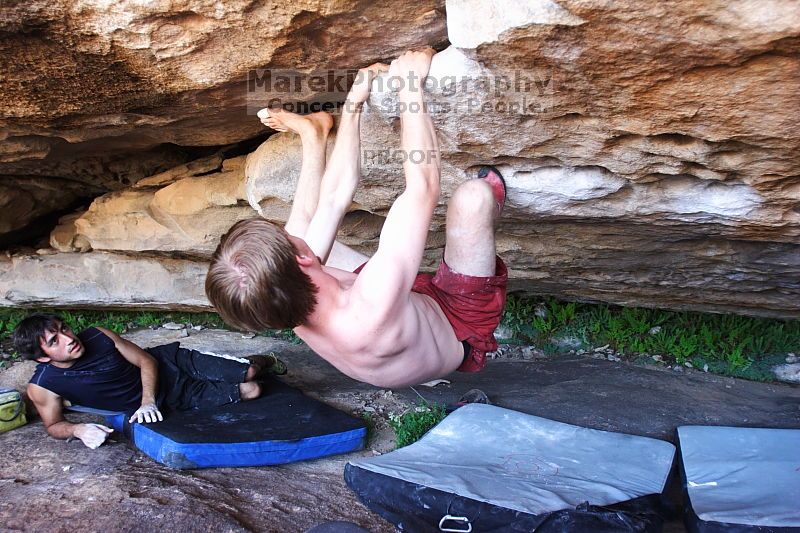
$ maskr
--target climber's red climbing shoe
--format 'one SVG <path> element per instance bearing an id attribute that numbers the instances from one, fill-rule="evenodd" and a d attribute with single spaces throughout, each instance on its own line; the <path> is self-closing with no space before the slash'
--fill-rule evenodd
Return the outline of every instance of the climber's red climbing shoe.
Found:
<path id="1" fill-rule="evenodd" d="M 494 167 L 489 166 L 484 166 L 479 169 L 477 177 L 486 181 L 490 185 L 498 207 L 498 213 L 502 213 L 506 197 L 506 185 L 501 173 Z"/>

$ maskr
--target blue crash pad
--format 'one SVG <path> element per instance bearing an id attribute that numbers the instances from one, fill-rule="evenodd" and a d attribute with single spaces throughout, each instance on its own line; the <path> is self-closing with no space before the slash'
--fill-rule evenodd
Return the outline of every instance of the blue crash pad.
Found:
<path id="1" fill-rule="evenodd" d="M 128 423 L 126 414 L 118 414 L 107 418 L 108 425 L 124 433 L 139 450 L 166 466 L 177 469 L 256 466 L 280 464 L 311 459 L 358 450 L 364 448 L 367 430 L 363 421 L 304 395 L 298 390 L 273 379 L 265 383 L 266 394 L 259 399 L 208 409 L 168 413 L 163 422 L 147 424 Z"/>

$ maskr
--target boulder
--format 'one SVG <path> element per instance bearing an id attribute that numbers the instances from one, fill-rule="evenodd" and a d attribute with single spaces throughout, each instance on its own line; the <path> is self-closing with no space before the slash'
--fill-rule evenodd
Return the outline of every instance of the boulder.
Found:
<path id="1" fill-rule="evenodd" d="M 23 360 L 4 365 L 0 374 L 0 388 L 12 388 L 17 390 L 26 397 L 26 387 L 36 368 L 37 362 L 30 360 Z"/>
<path id="2" fill-rule="evenodd" d="M 86 252 L 91 250 L 91 245 L 87 239 L 82 235 L 78 235 L 75 223 L 85 212 L 73 212 L 60 218 L 57 225 L 50 234 L 50 246 L 55 250 L 62 252 Z"/>
<path id="3" fill-rule="evenodd" d="M 163 252 L 208 258 L 218 244 L 220 236 L 238 220 L 255 216 L 255 212 L 245 202 L 244 169 L 241 163 L 233 162 L 224 167 L 219 160 L 220 172 L 199 173 L 185 165 L 142 181 L 135 187 L 105 195 L 93 202 L 87 212 L 74 221 L 76 235 L 96 250 L 135 252 Z M 209 168 L 201 162 L 194 167 Z"/>
<path id="4" fill-rule="evenodd" d="M 208 265 L 204 262 L 172 258 L 137 257 L 95 251 L 87 253 L 58 253 L 51 255 L 17 255 L 0 260 L 0 306 L 9 307 L 132 308 L 181 309 L 191 311 L 207 311 L 211 309 L 204 293 L 204 280 Z"/>
<path id="5" fill-rule="evenodd" d="M 776 378 L 781 381 L 791 383 L 800 383 L 800 363 L 793 363 L 789 364 L 776 365 L 773 369 L 773 372 Z"/>
<path id="6" fill-rule="evenodd" d="M 633 100 L 612 104 L 616 94 L 594 95 L 597 116 L 583 115 L 581 96 L 593 90 L 588 78 L 568 79 L 554 67 L 556 56 L 545 67 L 501 60 L 506 49 L 495 42 L 494 57 L 484 47 L 488 33 L 514 51 L 516 46 L 541 47 L 541 25 L 580 25 L 558 6 L 530 13 L 531 20 L 513 19 L 516 26 L 489 31 L 459 24 L 462 4 L 455 1 L 448 25 L 454 45 L 434 57 L 429 80 L 429 108 L 436 124 L 442 153 L 442 202 L 435 213 L 428 253 L 433 260 L 442 253 L 445 203 L 460 182 L 471 178 L 482 164 L 495 164 L 505 175 L 510 195 L 498 229 L 498 251 L 510 266 L 513 288 L 575 299 L 631 305 L 784 317 L 800 317 L 800 213 L 795 206 L 799 188 L 797 160 L 789 155 L 798 148 L 800 137 L 780 113 L 797 102 L 790 75 L 763 86 L 755 80 L 778 74 L 760 67 L 745 73 L 751 92 L 735 117 L 696 115 L 689 120 L 678 109 L 669 116 L 672 95 L 660 102 L 659 125 L 651 117 L 635 116 L 624 125 L 626 112 L 639 113 Z M 381 218 L 403 188 L 402 161 L 415 155 L 399 151 L 398 104 L 388 74 L 376 81 L 362 121 L 362 182 L 352 210 Z M 248 202 L 264 215 L 278 198 L 288 202 L 298 170 L 300 151 L 298 139 L 282 136 L 269 140 L 248 158 Z M 771 112 L 771 135 L 749 144 L 737 140 L 765 116 L 757 101 L 766 97 L 784 104 Z M 691 90 L 693 108 L 708 107 L 718 79 L 710 78 Z M 484 7 L 489 20 L 499 4 L 484 2 L 471 8 L 469 21 Z M 776 37 L 800 32 L 786 25 L 761 30 Z M 362 245 L 375 250 L 378 232 Z M 643 85 L 662 86 L 652 78 L 635 81 Z M 774 72 L 784 60 L 777 51 Z M 599 68 L 587 60 L 585 71 Z M 727 21 L 731 15 L 723 12 L 716 16 Z M 765 41 L 765 35 L 754 35 L 754 41 Z M 349 234 L 346 220 L 341 234 Z"/>
<path id="7" fill-rule="evenodd" d="M 496 165 L 506 177 L 509 198 L 498 226 L 498 251 L 509 266 L 513 289 L 586 301 L 791 318 L 800 317 L 800 133 L 794 122 L 800 107 L 800 8 L 795 1 L 769 0 L 756 5 L 692 0 L 671 7 L 627 1 L 541 0 L 512 5 L 502 0 L 454 0 L 446 3 L 447 34 L 451 45 L 435 56 L 428 83 L 428 104 L 439 135 L 442 158 L 442 201 L 435 212 L 423 269 L 434 268 L 443 247 L 446 200 L 485 163 Z M 166 141 L 185 148 L 259 139 L 264 129 L 251 113 L 269 101 L 299 109 L 341 102 L 350 72 L 338 70 L 392 57 L 412 44 L 443 44 L 445 12 L 436 2 L 386 7 L 357 0 L 331 5 L 316 1 L 304 6 L 234 4 L 213 8 L 186 1 L 185 9 L 161 4 L 127 5 L 121 10 L 61 4 L 6 7 L 5 27 L 25 37 L 2 45 L 17 52 L 25 41 L 40 70 L 48 68 L 40 47 L 46 42 L 51 57 L 85 66 L 78 74 L 64 70 L 54 75 L 67 90 L 33 97 L 18 66 L 10 71 L 7 104 L 14 109 L 0 124 L 9 144 L 0 152 L 0 167 L 31 175 L 28 162 L 50 169 L 65 153 L 102 155 L 94 143 L 102 143 L 109 158 L 118 148 L 148 155 Z M 151 177 L 101 198 L 74 223 L 82 248 L 206 258 L 223 232 L 238 219 L 257 213 L 276 222 L 286 219 L 301 161 L 297 137 L 274 134 L 244 160 L 212 154 Z M 340 236 L 367 253 L 375 249 L 382 219 L 403 187 L 402 158 L 424 156 L 399 152 L 399 108 L 387 75 L 376 80 L 362 119 L 362 182 Z M 119 76 L 103 78 L 89 95 L 85 89 L 100 63 L 114 59 Z M 84 28 L 68 47 L 58 29 Z M 325 68 L 343 85 L 316 82 Z M 70 151 L 54 147 L 55 138 L 70 142 Z"/>
<path id="8" fill-rule="evenodd" d="M 221 146 L 252 138 L 263 130 L 258 122 L 245 120 L 251 107 L 273 99 L 286 100 L 295 98 L 266 81 L 281 71 L 293 75 L 354 69 L 381 59 L 393 57 L 406 48 L 446 42 L 443 0 L 430 0 L 392 5 L 359 0 L 332 3 L 321 0 L 302 2 L 236 0 L 217 5 L 197 0 L 143 3 L 129 0 L 111 5 L 85 0 L 57 0 L 46 3 L 13 2 L 0 8 L 0 50 L 4 59 L 0 100 L 3 111 L 0 120 L 0 174 L 25 174 L 68 177 L 88 184 L 108 186 L 109 178 L 136 180 L 188 160 L 185 147 Z M 328 92 L 337 93 L 347 89 L 338 82 Z M 160 151 L 157 159 L 143 156 Z"/>
<path id="9" fill-rule="evenodd" d="M 428 81 L 428 106 L 437 127 L 441 149 L 444 199 L 483 164 L 494 164 L 504 173 L 510 194 L 498 230 L 498 251 L 509 265 L 513 288 L 575 299 L 633 305 L 797 318 L 800 314 L 800 210 L 796 207 L 800 185 L 800 136 L 786 110 L 800 110 L 796 85 L 800 72 L 798 6 L 788 2 L 766 2 L 754 14 L 727 4 L 691 3 L 669 13 L 628 2 L 536 2 L 514 7 L 501 1 L 447 2 L 451 47 L 435 56 Z M 402 187 L 402 158 L 415 156 L 399 152 L 398 102 L 391 88 L 399 82 L 386 76 L 376 81 L 363 121 L 364 187 Z M 385 212 L 386 205 L 360 201 L 375 212 Z M 442 208 L 436 211 L 434 230 L 442 224 Z"/>

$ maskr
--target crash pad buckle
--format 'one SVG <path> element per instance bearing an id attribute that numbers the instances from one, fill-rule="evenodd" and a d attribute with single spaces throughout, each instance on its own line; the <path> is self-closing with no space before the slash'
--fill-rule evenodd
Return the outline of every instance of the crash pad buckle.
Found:
<path id="1" fill-rule="evenodd" d="M 467 517 L 459 516 L 454 516 L 447 514 L 442 517 L 439 523 L 439 530 L 443 532 L 458 533 L 471 533 L 472 527 L 470 521 Z M 449 521 L 457 523 L 445 528 L 445 523 Z M 461 525 L 466 524 L 466 529 Z M 459 527 L 458 529 L 454 529 L 454 527 Z"/>

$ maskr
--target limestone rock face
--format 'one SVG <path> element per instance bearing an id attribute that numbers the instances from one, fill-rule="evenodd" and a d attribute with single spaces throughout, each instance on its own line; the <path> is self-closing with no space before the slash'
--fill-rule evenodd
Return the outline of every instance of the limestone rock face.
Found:
<path id="1" fill-rule="evenodd" d="M 537 2 L 513 8 L 506 2 L 448 1 L 448 32 L 453 46 L 437 55 L 431 67 L 429 108 L 434 116 L 443 155 L 443 189 L 445 198 L 483 163 L 495 164 L 504 173 L 509 189 L 508 204 L 499 225 L 498 250 L 509 265 L 515 287 L 562 296 L 626 304 L 800 317 L 800 132 L 789 117 L 800 112 L 800 56 L 800 6 L 791 2 L 766 2 L 746 12 L 725 3 L 697 3 L 668 12 L 627 2 Z M 398 106 L 387 80 L 373 92 L 362 130 L 366 155 L 365 188 L 380 183 L 402 183 L 402 153 L 380 150 L 399 146 Z"/>
<path id="2" fill-rule="evenodd" d="M 40 217 L 54 211 L 60 211 L 74 207 L 78 201 L 89 196 L 84 187 L 77 183 L 62 179 L 44 178 L 33 176 L 22 176 L 0 178 L 0 223 L 0 244 L 4 237 L 13 232 L 22 229 Z"/>
<path id="3" fill-rule="evenodd" d="M 435 11 L 443 7 L 432 0 L 406 5 L 383 5 L 365 0 L 333 3 L 313 0 L 296 3 L 243 0 L 213 4 L 195 1 L 145 3 L 126 1 L 112 5 L 83 0 L 40 3 L 17 3 L 3 7 L 3 56 L 9 58 L 3 93 L 4 105 L 11 113 L 5 114 L 2 126 L 9 139 L 15 142 L 15 159 L 42 157 L 54 139 L 77 143 L 114 137 L 116 146 L 141 147 L 167 142 L 188 146 L 226 144 L 248 138 L 260 130 L 260 125 L 244 122 L 248 71 L 259 68 L 294 69 L 307 72 L 317 69 L 356 68 L 381 58 L 392 57 L 405 48 L 444 41 L 446 21 Z M 33 80 L 30 72 L 47 72 L 46 79 Z M 392 27 L 391 39 L 386 36 L 387 27 Z"/>
<path id="4" fill-rule="evenodd" d="M 800 112 L 800 62 L 797 52 L 800 21 L 795 3 L 771 2 L 764 16 L 774 23 L 763 25 L 725 5 L 695 6 L 713 26 L 703 29 L 688 11 L 664 14 L 657 10 L 638 10 L 624 2 L 601 6 L 583 2 L 535 3 L 511 9 L 506 2 L 452 2 L 448 3 L 448 30 L 453 46 L 435 56 L 430 72 L 428 104 L 438 130 L 442 156 L 443 202 L 484 163 L 497 165 L 505 175 L 510 195 L 498 231 L 498 251 L 510 266 L 513 287 L 554 295 L 624 304 L 800 317 L 800 135 L 786 111 Z M 402 161 L 411 155 L 399 151 L 399 107 L 387 75 L 376 81 L 362 121 L 363 181 L 353 209 L 383 216 L 403 186 Z M 290 152 L 287 165 L 295 168 L 300 146 L 270 139 L 248 161 L 248 199 L 255 208 L 271 202 L 276 190 L 284 191 L 287 184 L 273 185 L 287 171 L 276 154 Z M 434 218 L 428 259 L 439 256 L 443 243 L 444 204 Z M 703 56 L 689 47 L 692 38 L 703 48 Z M 730 43 L 732 33 L 744 41 Z M 629 53 L 635 43 L 639 56 Z"/>
<path id="5" fill-rule="evenodd" d="M 84 253 L 60 253 L 46 256 L 22 255 L 0 261 L 0 306 L 46 306 L 81 308 L 116 307 L 178 309 L 197 311 L 211 309 L 204 293 L 204 281 L 208 264 L 184 259 L 137 257 L 99 252 Z"/>
<path id="6" fill-rule="evenodd" d="M 50 233 L 50 246 L 55 250 L 62 252 L 71 252 L 75 251 L 82 252 L 87 252 L 91 250 L 91 245 L 85 237 L 77 235 L 77 229 L 74 222 L 81 217 L 84 212 L 74 212 L 60 218 L 57 227 Z"/>
<path id="7" fill-rule="evenodd" d="M 226 145 L 254 137 L 264 129 L 257 121 L 248 120 L 248 103 L 262 104 L 276 97 L 282 102 L 313 97 L 310 93 L 298 98 L 280 89 L 268 90 L 264 82 L 274 70 L 306 73 L 331 69 L 353 69 L 395 55 L 406 48 L 441 43 L 447 40 L 442 0 L 426 0 L 410 3 L 378 3 L 367 0 L 335 2 L 312 0 L 302 2 L 238 0 L 212 3 L 196 0 L 172 2 L 99 2 L 92 0 L 56 0 L 52 2 L 10 2 L 0 7 L 0 55 L 3 74 L 0 90 L 0 186 L 7 180 L 3 175 L 60 177 L 77 181 L 100 192 L 115 190 L 191 159 L 185 148 Z"/>
<path id="8" fill-rule="evenodd" d="M 221 171 L 197 176 L 191 175 L 193 171 L 185 166 L 169 171 L 170 178 L 162 188 L 142 186 L 153 183 L 164 183 L 165 175 L 155 176 L 139 183 L 137 187 L 105 195 L 94 202 L 87 211 L 73 222 L 77 240 L 87 243 L 92 249 L 131 252 L 168 252 L 208 258 L 216 247 L 222 234 L 237 221 L 256 214 L 245 201 L 243 156 L 222 166 Z M 190 174 L 181 178 L 179 171 Z M 202 169 L 208 166 L 198 165 Z"/>
<path id="9" fill-rule="evenodd" d="M 311 87 L 312 70 L 360 66 L 395 56 L 410 45 L 442 43 L 445 26 L 451 45 L 435 56 L 428 84 L 428 105 L 438 130 L 442 157 L 442 201 L 436 210 L 423 268 L 433 268 L 444 245 L 445 204 L 457 186 L 488 162 L 505 174 L 509 198 L 498 226 L 498 251 L 510 268 L 512 288 L 582 300 L 784 317 L 800 317 L 800 128 L 800 5 L 791 0 L 738 3 L 688 0 L 677 5 L 569 0 L 512 3 L 501 0 L 450 0 L 443 6 L 434 2 L 384 6 L 366 1 L 251 4 L 244 0 L 216 8 L 184 0 L 183 4 L 123 4 L 110 8 L 84 2 L 17 5 L 5 9 L 4 25 L 20 38 L 0 40 L 0 46 L 29 60 L 9 67 L 0 130 L 6 139 L 0 152 L 0 172 L 21 175 L 73 176 L 80 155 L 91 155 L 94 171 L 80 167 L 86 183 L 113 192 L 99 199 L 54 241 L 59 249 L 100 250 L 206 258 L 224 231 L 237 220 L 257 214 L 279 222 L 287 216 L 301 162 L 300 142 L 290 134 L 274 135 L 246 158 L 228 159 L 218 153 L 187 163 L 185 158 L 147 173 L 143 162 L 127 175 L 133 187 L 122 188 L 123 153 L 153 154 L 165 141 L 181 147 L 219 145 L 254 138 L 264 131 L 251 112 L 270 100 L 322 103 L 342 100 L 343 90 Z M 376 80 L 362 119 L 362 182 L 340 236 L 366 253 L 375 250 L 382 220 L 403 186 L 402 158 L 422 155 L 399 152 L 399 110 L 387 77 Z M 49 66 L 51 60 L 82 67 L 53 74 L 65 90 L 32 92 L 26 73 Z M 255 68 L 282 69 L 267 76 L 260 70 L 248 93 L 248 72 Z M 116 69 L 93 86 L 89 82 L 111 60 Z M 282 87 L 277 81 L 285 74 L 300 86 Z"/>
<path id="10" fill-rule="evenodd" d="M 245 179 L 246 196 L 250 206 L 263 217 L 270 220 L 286 220 L 299 176 L 302 161 L 301 144 L 298 136 L 288 133 L 278 133 L 265 142 L 246 158 Z"/>
<path id="11" fill-rule="evenodd" d="M 262 217 L 277 223 L 285 222 L 288 217 L 302 162 L 301 144 L 298 136 L 284 133 L 272 136 L 247 157 L 245 168 L 245 184 L 247 200 L 252 208 Z M 358 191 L 350 212 L 345 218 L 340 229 L 338 240 L 368 255 L 375 251 L 386 211 L 399 191 L 395 183 L 388 186 L 367 190 L 362 186 Z M 330 136 L 328 146 L 328 157 L 337 136 L 334 131 Z"/>

